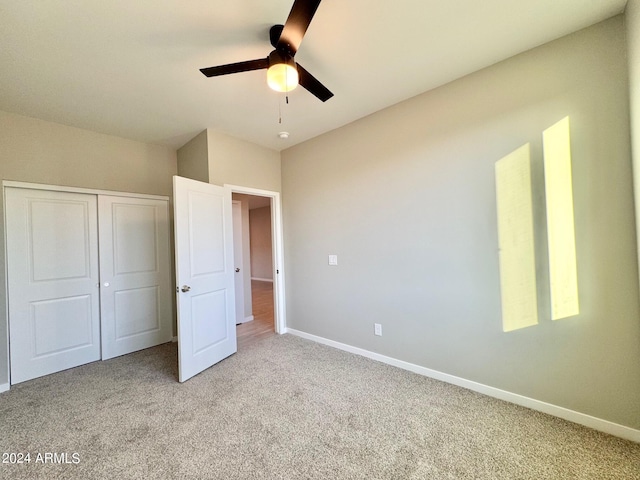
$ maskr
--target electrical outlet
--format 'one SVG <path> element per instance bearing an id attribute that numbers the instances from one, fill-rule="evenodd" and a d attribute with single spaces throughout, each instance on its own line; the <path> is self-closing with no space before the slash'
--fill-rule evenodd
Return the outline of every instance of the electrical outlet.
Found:
<path id="1" fill-rule="evenodd" d="M 337 255 L 331 254 L 328 257 L 328 264 L 331 266 L 337 266 L 338 264 L 338 260 Z"/>
<path id="2" fill-rule="evenodd" d="M 375 323 L 374 326 L 374 334 L 377 336 L 382 336 L 382 328 L 381 324 Z"/>

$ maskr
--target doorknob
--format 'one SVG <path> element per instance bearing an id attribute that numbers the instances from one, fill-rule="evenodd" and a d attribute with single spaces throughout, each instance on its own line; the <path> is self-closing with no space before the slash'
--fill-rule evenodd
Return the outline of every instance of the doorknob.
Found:
<path id="1" fill-rule="evenodd" d="M 235 271 L 236 273 L 240 272 L 240 268 L 236 268 Z"/>
<path id="2" fill-rule="evenodd" d="M 186 292 L 190 291 L 191 287 L 187 285 L 183 285 L 181 289 L 182 292 Z"/>

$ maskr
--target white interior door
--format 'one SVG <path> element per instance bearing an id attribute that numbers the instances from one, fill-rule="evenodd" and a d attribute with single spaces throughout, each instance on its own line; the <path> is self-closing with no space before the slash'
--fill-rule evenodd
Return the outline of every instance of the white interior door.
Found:
<path id="1" fill-rule="evenodd" d="M 244 289 L 244 266 L 243 257 L 242 212 L 241 202 L 237 201 L 232 201 L 233 231 L 234 255 L 234 264 L 235 268 L 234 279 L 235 297 L 236 319 L 235 323 L 238 324 L 245 322 Z"/>
<path id="2" fill-rule="evenodd" d="M 100 268 L 100 287 L 102 351 L 103 360 L 168 342 L 172 339 L 172 319 L 170 261 L 168 201 L 161 200 L 99 195 L 98 200 Z"/>
<path id="3" fill-rule="evenodd" d="M 235 319 L 232 206 L 230 189 L 180 177 L 174 175 L 174 211 L 177 290 L 179 381 L 183 382 L 237 351 Z"/>
<path id="4" fill-rule="evenodd" d="M 13 188 L 6 188 L 5 198 L 10 337 L 11 384 L 17 383 L 100 359 L 99 296 L 97 217 L 97 200 L 94 195 Z"/>

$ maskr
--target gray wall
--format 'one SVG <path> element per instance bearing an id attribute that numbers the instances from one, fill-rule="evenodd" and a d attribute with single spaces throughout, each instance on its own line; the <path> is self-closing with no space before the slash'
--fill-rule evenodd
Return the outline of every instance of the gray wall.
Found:
<path id="1" fill-rule="evenodd" d="M 281 160 L 279 152 L 268 149 L 209 129 L 207 130 L 209 183 L 220 185 L 229 184 L 278 192 L 281 192 Z"/>
<path id="2" fill-rule="evenodd" d="M 209 179 L 208 158 L 208 144 L 207 131 L 205 130 L 199 134 L 184 145 L 177 151 L 177 173 L 179 176 L 208 183 Z"/>
<path id="3" fill-rule="evenodd" d="M 273 280 L 272 242 L 271 221 L 271 206 L 256 208 L 249 211 L 250 221 L 250 236 L 251 240 L 250 244 L 251 260 L 251 277 L 259 279 Z"/>
<path id="4" fill-rule="evenodd" d="M 172 196 L 172 177 L 177 171 L 176 151 L 167 147 L 142 143 L 70 127 L 22 116 L 0 112 L 0 179 L 46 184 Z M 4 293 L 0 298 L 0 384 L 8 383 L 8 366 L 6 300 Z M 6 292 L 4 248 L 4 222 L 0 222 L 0 291 Z"/>
<path id="5" fill-rule="evenodd" d="M 282 171 L 287 279 L 287 321 L 289 327 L 634 428 L 640 428 L 640 317 L 630 149 L 628 76 L 623 18 L 618 17 L 525 53 L 282 152 Z M 502 332 L 494 167 L 495 162 L 527 142 L 531 141 L 540 325 L 506 333 Z M 550 319 L 542 163 L 542 131 L 569 114 L 571 122 L 576 235 L 581 314 L 558 322 Z M 327 254 L 338 254 L 339 266 L 327 266 Z M 383 337 L 373 336 L 373 322 L 383 324 Z"/>

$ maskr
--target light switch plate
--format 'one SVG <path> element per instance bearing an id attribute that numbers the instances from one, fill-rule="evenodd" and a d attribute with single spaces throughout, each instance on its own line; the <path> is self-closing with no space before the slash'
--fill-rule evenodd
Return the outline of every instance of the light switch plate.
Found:
<path id="1" fill-rule="evenodd" d="M 337 266 L 338 264 L 338 262 L 337 255 L 331 255 L 331 253 L 328 257 L 328 264 L 331 266 Z"/>

